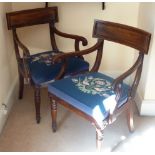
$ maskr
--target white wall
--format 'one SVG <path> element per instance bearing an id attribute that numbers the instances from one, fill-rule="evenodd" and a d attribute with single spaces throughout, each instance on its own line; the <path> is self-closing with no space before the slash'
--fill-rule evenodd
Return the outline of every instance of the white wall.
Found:
<path id="1" fill-rule="evenodd" d="M 13 93 L 17 76 L 17 68 L 14 49 L 12 41 L 12 37 L 11 32 L 10 33 L 7 29 L 6 20 L 6 12 L 10 12 L 12 8 L 12 4 L 10 3 L 0 3 L 0 132 L 5 121 L 3 120 L 6 119 L 6 115 L 5 117 L 4 114 L 2 110 L 2 103 L 6 104 L 8 107 L 9 108 L 11 107 L 10 103 L 14 102 Z"/>
<path id="2" fill-rule="evenodd" d="M 59 23 L 57 24 L 57 28 L 65 32 L 81 35 L 87 38 L 89 42 L 89 47 L 95 43 L 96 39 L 92 39 L 92 32 L 94 19 L 99 19 L 112 21 L 130 25 L 133 26 L 137 26 L 138 11 L 139 3 L 110 3 L 106 2 L 106 6 L 105 10 L 102 10 L 102 6 L 101 2 L 89 3 L 55 3 L 50 2 L 49 5 L 52 6 L 58 6 L 59 16 Z M 105 43 L 105 47 L 104 58 L 101 65 L 100 70 L 101 71 L 107 72 L 111 74 L 118 74 L 124 71 L 130 66 L 133 61 L 134 53 L 131 49 L 127 49 L 127 52 L 124 52 L 125 48 L 122 46 L 116 46 L 114 49 L 114 45 L 108 44 L 110 43 Z M 30 47 L 32 50 L 37 51 L 48 50 L 51 48 L 49 38 L 48 26 L 35 27 L 31 27 L 20 31 L 20 37 L 24 38 L 23 42 Z M 27 9 L 31 8 L 44 7 L 44 3 L 13 3 L 13 10 L 18 10 Z M 70 45 L 74 43 L 70 40 L 66 40 L 59 38 L 57 38 L 58 43 L 60 48 L 67 52 L 72 51 L 73 47 Z M 94 61 L 94 54 L 85 57 L 90 63 L 92 65 Z"/>
<path id="3" fill-rule="evenodd" d="M 139 17 L 139 27 L 140 27 L 148 31 L 152 34 L 152 36 L 149 53 L 148 56 L 145 57 L 144 67 L 143 74 L 144 75 L 142 79 L 141 84 L 143 83 L 142 87 L 143 89 L 143 95 L 145 99 L 155 99 L 155 91 L 153 91 L 153 90 L 155 86 L 155 79 L 154 81 L 155 74 L 155 70 L 153 66 L 155 66 L 155 42 L 154 38 L 155 28 L 155 3 L 142 3 L 140 4 Z"/>
<path id="4" fill-rule="evenodd" d="M 11 3 L 0 3 L 0 105 L 6 97 L 12 83 L 14 81 L 17 74 L 16 66 L 16 62 L 15 58 L 14 49 L 12 42 L 12 40 L 11 31 L 10 33 L 7 29 L 6 20 L 6 12 L 9 12 L 11 9 Z"/>
<path id="5" fill-rule="evenodd" d="M 154 39 L 155 33 L 155 3 L 141 3 L 140 6 L 139 11 L 138 26 L 143 29 L 150 32 L 152 35 L 151 43 L 150 46 L 149 53 L 146 57 L 145 55 L 144 64 L 141 81 L 139 87 L 139 93 L 141 100 L 141 102 L 139 106 L 140 112 L 142 114 L 151 115 L 155 115 L 155 90 L 154 92 L 155 84 L 155 79 L 154 81 L 155 75 L 155 68 L 154 70 L 155 62 L 155 37 Z"/>

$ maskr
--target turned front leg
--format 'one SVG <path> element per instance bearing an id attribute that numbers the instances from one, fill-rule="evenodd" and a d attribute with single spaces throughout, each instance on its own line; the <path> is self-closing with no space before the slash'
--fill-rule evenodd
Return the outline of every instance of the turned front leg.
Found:
<path id="1" fill-rule="evenodd" d="M 57 104 L 55 100 L 53 100 L 50 96 L 51 110 L 52 124 L 53 133 L 54 132 L 56 132 L 57 126 L 56 122 L 57 112 Z"/>
<path id="2" fill-rule="evenodd" d="M 103 141 L 103 131 L 98 129 L 96 129 L 96 146 L 98 151 L 100 152 L 101 150 L 102 145 Z"/>

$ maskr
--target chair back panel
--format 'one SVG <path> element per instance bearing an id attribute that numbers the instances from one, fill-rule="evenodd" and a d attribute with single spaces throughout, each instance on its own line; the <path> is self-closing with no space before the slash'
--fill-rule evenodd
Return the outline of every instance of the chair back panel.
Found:
<path id="1" fill-rule="evenodd" d="M 18 27 L 30 26 L 39 24 L 43 24 L 53 22 L 58 22 L 58 11 L 57 7 L 49 7 L 47 8 L 40 8 L 28 10 L 17 11 L 15 12 L 7 13 L 6 15 L 8 27 L 9 31 L 11 29 L 19 28 Z"/>
<path id="2" fill-rule="evenodd" d="M 144 31 L 137 28 L 131 27 L 129 26 L 116 23 L 104 21 L 96 20 L 94 26 L 93 33 L 93 37 L 102 39 L 119 43 L 129 46 L 136 49 L 145 54 L 149 53 L 148 52 L 151 35 L 150 33 Z"/>

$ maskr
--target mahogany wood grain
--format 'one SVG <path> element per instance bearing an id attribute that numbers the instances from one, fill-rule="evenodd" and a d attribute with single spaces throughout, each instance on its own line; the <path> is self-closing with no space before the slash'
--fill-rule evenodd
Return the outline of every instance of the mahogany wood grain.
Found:
<path id="1" fill-rule="evenodd" d="M 23 82 L 25 78 L 28 81 L 30 81 L 34 88 L 34 95 L 36 111 L 36 120 L 38 124 L 40 121 L 40 90 L 41 86 L 35 85 L 31 77 L 31 74 L 27 66 L 26 62 L 30 55 L 30 51 L 28 47 L 25 46 L 19 38 L 17 34 L 18 30 L 18 28 L 29 26 L 44 24 L 49 24 L 49 28 L 50 38 L 52 49 L 56 52 L 60 51 L 59 50 L 55 37 L 57 35 L 58 35 L 65 38 L 74 39 L 75 41 L 74 48 L 75 46 L 75 51 L 80 49 L 80 42 L 82 42 L 82 45 L 85 46 L 89 43 L 87 41 L 84 37 L 72 34 L 65 33 L 60 31 L 56 29 L 55 25 L 58 21 L 58 8 L 56 7 L 48 7 L 48 3 L 45 3 L 45 7 L 44 8 L 40 8 L 25 10 L 18 11 L 7 13 L 6 12 L 7 24 L 9 30 L 12 30 L 15 52 L 18 65 L 19 77 L 19 98 L 20 100 L 23 96 L 24 84 Z M 66 64 L 64 62 L 64 64 L 61 69 L 59 74 L 55 77 L 55 80 L 62 78 L 65 73 Z M 19 53 L 20 49 L 22 50 L 22 54 Z"/>
<path id="2" fill-rule="evenodd" d="M 93 52 L 97 50 L 97 56 L 94 65 L 90 71 L 91 72 L 97 72 L 100 66 L 102 57 L 102 54 L 104 50 L 103 47 L 105 41 L 108 41 L 125 45 L 126 46 L 131 47 L 135 49 L 135 52 L 138 52 L 139 54 L 134 64 L 125 72 L 114 80 L 112 84 L 112 88 L 116 95 L 116 101 L 117 103 L 112 113 L 109 113 L 109 116 L 104 120 L 102 125 L 98 124 L 94 118 L 88 115 L 83 111 L 80 110 L 80 108 L 75 107 L 68 102 L 64 101 L 60 96 L 55 95 L 51 92 L 49 92 L 49 96 L 58 103 L 62 104 L 63 106 L 91 122 L 95 127 L 96 129 L 96 142 L 98 150 L 100 151 L 103 138 L 103 131 L 106 126 L 113 123 L 123 111 L 126 111 L 127 117 L 127 121 L 130 133 L 134 131 L 133 115 L 133 111 L 132 107 L 134 103 L 134 99 L 141 76 L 142 69 L 143 65 L 144 55 L 148 53 L 151 36 L 151 34 L 143 30 L 133 27 L 126 25 L 121 24 L 107 21 L 95 20 L 94 24 L 93 33 L 93 37 L 97 39 L 97 43 L 91 47 L 87 49 L 75 52 L 68 53 L 64 55 L 64 54 L 59 55 L 55 57 L 54 57 L 53 61 L 56 62 L 74 56 L 80 56 L 88 54 Z M 126 101 L 120 104 L 120 98 L 122 94 L 122 86 L 121 86 L 125 79 L 131 75 L 131 74 L 135 73 L 133 82 L 132 83 L 131 88 L 128 94 L 127 99 Z M 56 124 L 56 118 L 55 116 L 51 118 L 53 123 Z M 53 115 L 55 111 L 51 108 L 51 114 Z M 120 107 L 118 107 L 118 104 L 123 105 Z M 53 104 L 52 101 L 51 104 Z"/>
<path id="3" fill-rule="evenodd" d="M 111 41 L 118 43 L 120 43 L 136 49 L 143 53 L 147 54 L 148 52 L 148 46 L 150 42 L 151 34 L 143 30 L 133 27 L 126 25 L 122 25 L 124 24 L 110 22 L 106 21 L 96 20 L 94 25 L 93 36 L 93 37 Z"/>
<path id="4" fill-rule="evenodd" d="M 35 9 L 27 10 L 18 11 L 9 13 L 6 14 L 8 26 L 9 31 L 11 29 L 27 26 L 30 26 L 35 25 L 48 23 L 53 22 L 58 22 L 58 11 L 57 7 L 48 7 L 46 8 L 39 8 Z"/>

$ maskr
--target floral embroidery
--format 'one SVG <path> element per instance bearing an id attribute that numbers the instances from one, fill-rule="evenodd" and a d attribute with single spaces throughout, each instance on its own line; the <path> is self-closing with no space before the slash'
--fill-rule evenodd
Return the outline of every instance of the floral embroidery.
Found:
<path id="1" fill-rule="evenodd" d="M 106 97 L 110 96 L 111 95 L 107 92 L 113 92 L 112 90 L 111 83 L 108 81 L 104 79 L 98 78 L 93 78 L 92 76 L 88 76 L 88 77 L 83 78 L 85 79 L 79 79 L 81 78 L 77 79 L 75 78 L 71 80 L 75 83 L 75 84 L 82 92 L 94 95 L 98 94 L 98 95 Z"/>
<path id="2" fill-rule="evenodd" d="M 45 63 L 47 65 L 51 65 L 52 61 L 52 57 L 56 55 L 62 53 L 60 52 L 51 52 L 47 53 L 43 53 L 37 56 L 33 56 L 35 57 L 32 56 L 32 61 L 31 60 L 32 63 L 37 61 L 37 62 L 41 63 Z"/>

